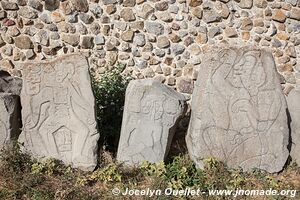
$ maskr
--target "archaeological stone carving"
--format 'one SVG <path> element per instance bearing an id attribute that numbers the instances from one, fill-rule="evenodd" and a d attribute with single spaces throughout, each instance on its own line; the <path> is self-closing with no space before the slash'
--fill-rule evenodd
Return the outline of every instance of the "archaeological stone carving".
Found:
<path id="1" fill-rule="evenodd" d="M 0 93 L 0 149 L 2 149 L 5 145 L 12 144 L 12 141 L 16 141 L 20 133 L 21 124 L 20 115 L 19 110 L 20 112 L 20 103 L 19 96 L 13 94 L 5 93 Z"/>
<path id="2" fill-rule="evenodd" d="M 238 49 L 232 48 L 223 49 L 218 51 L 211 51 L 204 54 L 204 60 L 201 65 L 192 98 L 192 110 L 191 119 L 186 140 L 190 155 L 200 169 L 204 167 L 204 159 L 214 157 L 221 161 L 225 162 L 230 168 L 236 168 L 241 167 L 245 172 L 253 168 L 258 168 L 272 173 L 282 170 L 289 154 L 287 147 L 289 138 L 286 109 L 286 102 L 283 95 L 275 67 L 274 59 L 271 54 L 266 51 L 248 47 Z"/>
<path id="3" fill-rule="evenodd" d="M 22 112 L 23 130 L 20 136 L 19 141 L 24 144 L 24 150 L 29 153 L 38 158 L 47 158 L 52 157 L 61 160 L 65 163 L 86 170 L 93 170 L 97 162 L 97 143 L 99 136 L 96 129 L 94 96 L 92 92 L 87 60 L 83 56 L 76 54 L 72 54 L 60 58 L 50 62 L 30 63 L 25 64 L 23 68 L 23 76 L 24 80 L 21 94 Z"/>
<path id="4" fill-rule="evenodd" d="M 164 160 L 168 152 L 172 139 L 174 135 L 177 123 L 179 119 L 185 111 L 186 105 L 185 101 L 187 100 L 184 96 L 165 85 L 155 80 L 147 79 L 142 80 L 135 80 L 131 81 L 126 90 L 126 96 L 121 133 L 118 150 L 117 159 L 119 161 L 129 165 L 134 165 L 139 164 L 143 161 L 148 161 L 152 163 L 156 163 Z"/>
<path id="5" fill-rule="evenodd" d="M 297 163 L 300 167 L 300 89 L 298 85 L 297 87 L 290 92 L 287 98 L 288 107 L 290 115 L 291 121 L 291 138 L 292 142 L 291 149 L 291 156 L 293 161 L 297 162 Z"/>

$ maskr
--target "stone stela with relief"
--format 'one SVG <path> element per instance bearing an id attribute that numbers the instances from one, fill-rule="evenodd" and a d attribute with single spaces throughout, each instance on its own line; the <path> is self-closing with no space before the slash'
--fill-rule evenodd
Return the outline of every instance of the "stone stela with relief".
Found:
<path id="1" fill-rule="evenodd" d="M 38 158 L 47 158 L 52 157 L 61 160 L 66 163 L 85 170 L 93 170 L 97 163 L 97 144 L 99 137 L 95 117 L 95 105 L 88 68 L 87 60 L 82 55 L 72 54 L 57 59 L 53 61 L 34 63 L 26 63 L 23 69 L 24 86 L 21 93 L 23 130 L 20 136 L 19 141 L 24 144 L 24 150 Z"/>
<path id="2" fill-rule="evenodd" d="M 178 120 L 182 115 L 186 107 L 186 98 L 181 94 L 157 81 L 149 79 L 143 80 L 135 80 L 131 81 L 126 90 L 126 96 L 122 127 L 117 156 L 117 160 L 126 164 L 131 165 L 139 164 L 143 161 L 148 161 L 153 163 L 157 163 L 164 160 L 168 152 L 176 127 Z"/>
<path id="3" fill-rule="evenodd" d="M 287 108 L 286 103 L 277 74 L 274 60 L 271 54 L 265 51 L 249 47 L 239 49 L 231 48 L 214 51 L 204 54 L 204 59 L 203 63 L 200 67 L 199 73 L 192 98 L 192 110 L 191 119 L 188 132 L 186 139 L 189 152 L 192 158 L 196 163 L 198 167 L 203 168 L 204 164 L 203 160 L 210 157 L 214 157 L 226 163 L 229 167 L 235 168 L 241 167 L 245 171 L 255 168 L 262 169 L 272 173 L 281 171 L 285 164 L 289 153 L 287 148 L 289 135 L 286 110 Z"/>

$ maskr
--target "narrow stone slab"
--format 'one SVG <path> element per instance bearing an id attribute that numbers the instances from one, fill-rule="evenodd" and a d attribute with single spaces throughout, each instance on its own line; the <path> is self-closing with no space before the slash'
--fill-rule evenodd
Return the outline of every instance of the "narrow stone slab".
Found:
<path id="1" fill-rule="evenodd" d="M 49 62 L 40 62 L 26 63 L 23 67 L 23 74 L 24 80 L 21 95 L 23 130 L 20 136 L 19 141 L 24 144 L 24 150 L 28 152 L 37 158 L 48 158 L 52 157 L 61 160 L 67 164 L 86 170 L 93 170 L 97 163 L 97 142 L 99 138 L 96 127 L 95 112 L 95 105 L 88 68 L 89 68 L 87 61 L 83 56 L 76 54 L 71 54 Z"/>
<path id="2" fill-rule="evenodd" d="M 214 157 L 221 161 L 225 162 L 229 167 L 234 168 L 241 167 L 245 172 L 253 168 L 258 168 L 272 173 L 282 170 L 289 154 L 287 147 L 288 145 L 289 133 L 286 110 L 287 108 L 286 103 L 277 74 L 275 66 L 274 59 L 271 54 L 266 51 L 248 47 L 238 49 L 232 48 L 227 48 L 220 50 L 213 50 L 204 54 L 204 60 L 201 66 L 193 94 L 192 99 L 192 111 L 190 124 L 186 140 L 190 156 L 196 163 L 198 167 L 203 168 L 203 159 Z"/>
<path id="3" fill-rule="evenodd" d="M 0 93 L 0 149 L 2 149 L 5 145 L 10 144 L 11 144 L 12 141 L 16 141 L 21 131 L 21 122 L 20 117 L 21 117 L 19 112 L 21 108 L 20 105 L 20 101 L 19 96 L 13 94 L 5 93 Z"/>
<path id="4" fill-rule="evenodd" d="M 119 161 L 129 165 L 134 165 L 139 164 L 143 161 L 148 161 L 152 163 L 157 163 L 164 160 L 168 153 L 171 142 L 174 135 L 178 120 L 185 110 L 186 106 L 186 98 L 181 94 L 175 91 L 171 88 L 155 80 L 149 79 L 145 79 L 143 80 L 134 80 L 130 82 L 126 91 L 126 96 L 121 133 L 118 150 L 117 159 Z"/>
<path id="5" fill-rule="evenodd" d="M 291 138 L 292 142 L 291 149 L 291 156 L 293 161 L 295 161 L 300 167 L 300 87 L 298 86 L 290 92 L 287 98 L 288 107 L 291 119 Z"/>

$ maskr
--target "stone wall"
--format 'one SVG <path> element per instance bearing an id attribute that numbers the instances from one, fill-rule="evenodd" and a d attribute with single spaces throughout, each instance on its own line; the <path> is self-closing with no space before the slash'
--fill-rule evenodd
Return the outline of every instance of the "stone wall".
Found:
<path id="1" fill-rule="evenodd" d="M 202 51 L 213 44 L 247 45 L 251 44 L 271 49 L 276 60 L 278 70 L 282 75 L 282 83 L 286 83 L 286 92 L 295 84 L 300 70 L 300 0 L 294 0 L 171 0 L 166 1 L 152 0 L 22 0 L 0 0 L 0 15 L 1 25 L 0 50 L 1 56 L 0 67 L 8 69 L 15 75 L 21 75 L 22 62 L 29 60 L 42 60 L 60 55 L 79 51 L 88 56 L 91 69 L 99 74 L 103 73 L 109 66 L 118 62 L 126 64 L 126 72 L 131 72 L 137 78 L 148 78 L 153 77 L 171 86 L 176 87 L 178 91 L 185 93 L 191 93 L 193 89 L 193 83 L 197 76 L 197 69 L 201 62 Z"/>

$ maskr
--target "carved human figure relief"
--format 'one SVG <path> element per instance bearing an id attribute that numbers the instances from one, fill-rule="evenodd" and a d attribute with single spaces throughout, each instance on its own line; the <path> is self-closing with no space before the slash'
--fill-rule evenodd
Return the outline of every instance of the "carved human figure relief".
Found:
<path id="1" fill-rule="evenodd" d="M 286 104 L 276 72 L 275 64 L 272 55 L 266 51 L 248 47 L 240 49 L 229 48 L 216 51 L 212 51 L 204 55 L 204 60 L 199 73 L 192 99 L 192 112 L 190 124 L 186 140 L 190 155 L 200 168 L 203 168 L 203 159 L 210 157 L 214 157 L 224 162 L 230 167 L 236 168 L 241 166 L 245 171 L 255 168 L 266 170 L 270 172 L 278 172 L 283 168 L 288 156 L 288 133 L 286 109 Z"/>
<path id="2" fill-rule="evenodd" d="M 61 160 L 66 163 L 85 170 L 93 170 L 97 163 L 97 142 L 99 138 L 97 131 L 95 116 L 95 107 L 94 97 L 91 89 L 91 85 L 88 68 L 88 64 L 85 57 L 76 54 L 72 54 L 60 58 L 53 61 L 36 63 L 28 63 L 23 67 L 24 87 L 21 93 L 23 128 L 19 141 L 24 144 L 24 149 L 37 158 L 47 158 L 52 157 Z"/>
<path id="3" fill-rule="evenodd" d="M 147 79 L 142 80 L 134 80 L 130 82 L 126 91 L 126 96 L 121 133 L 118 150 L 117 159 L 119 161 L 130 165 L 139 164 L 143 161 L 148 161 L 154 163 L 156 163 L 164 160 L 168 152 L 178 120 L 184 112 L 186 105 L 186 98 L 181 94 L 155 80 Z"/>

